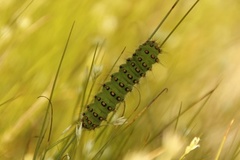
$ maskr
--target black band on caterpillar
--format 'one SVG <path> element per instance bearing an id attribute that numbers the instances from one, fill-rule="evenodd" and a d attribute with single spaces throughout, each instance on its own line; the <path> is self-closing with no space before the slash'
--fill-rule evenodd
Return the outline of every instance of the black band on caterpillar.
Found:
<path id="1" fill-rule="evenodd" d="M 145 77 L 147 71 L 151 69 L 153 64 L 157 63 L 159 61 L 157 57 L 161 53 L 161 49 L 155 41 L 148 41 L 143 44 L 139 46 L 139 47 L 132 56 L 131 58 L 128 58 L 125 64 L 120 65 L 119 71 L 111 75 L 111 80 L 103 85 L 101 92 L 96 95 L 93 102 L 87 106 L 87 110 L 83 113 L 82 122 L 82 126 L 88 130 L 92 130 L 99 126 L 103 120 L 106 120 L 109 113 L 115 110 L 117 104 L 123 101 L 127 93 L 131 91 L 133 86 L 138 83 L 141 77 Z"/>

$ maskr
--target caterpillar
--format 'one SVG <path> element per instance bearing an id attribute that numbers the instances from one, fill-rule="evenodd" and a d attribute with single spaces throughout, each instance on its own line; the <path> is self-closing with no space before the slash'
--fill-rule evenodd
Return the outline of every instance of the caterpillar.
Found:
<path id="1" fill-rule="evenodd" d="M 140 79 L 146 75 L 146 72 L 152 70 L 152 65 L 159 62 L 158 55 L 162 52 L 161 48 L 162 46 L 179 25 L 185 18 L 198 2 L 200 0 L 197 0 L 177 24 L 165 39 L 159 46 L 156 41 L 151 40 L 154 35 L 179 1 L 177 0 L 161 22 L 156 28 L 152 34 L 147 41 L 138 47 L 133 54 L 132 57 L 127 59 L 125 63 L 119 66 L 119 71 L 112 74 L 110 81 L 103 84 L 102 89 L 99 93 L 94 96 L 94 100 L 91 104 L 87 105 L 86 110 L 82 115 L 81 123 L 82 121 L 82 127 L 89 130 L 93 130 L 100 126 L 101 122 L 107 120 L 108 114 L 116 109 L 116 105 L 124 101 L 125 97 L 128 93 L 132 91 L 134 85 L 138 84 Z"/>

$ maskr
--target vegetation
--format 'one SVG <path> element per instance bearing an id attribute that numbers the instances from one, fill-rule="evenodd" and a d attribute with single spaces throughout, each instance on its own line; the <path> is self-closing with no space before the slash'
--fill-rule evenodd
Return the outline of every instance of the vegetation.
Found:
<path id="1" fill-rule="evenodd" d="M 234 1 L 212 1 L 202 0 L 188 16 L 171 36 L 163 47 L 163 54 L 159 55 L 160 63 L 153 66 L 152 72 L 147 74 L 127 97 L 115 113 L 110 115 L 108 123 L 93 131 L 81 130 L 79 122 L 80 113 L 84 110 L 86 101 L 90 102 L 110 73 L 117 71 L 120 64 L 124 63 L 126 58 L 130 57 L 137 47 L 148 38 L 175 1 L 141 0 L 135 1 L 111 0 L 95 1 L 91 0 L 73 1 L 9 1 L 1 1 L 0 10 L 1 15 L 0 28 L 0 135 L 0 159 L 12 160 L 25 159 L 110 159 L 156 159 L 161 160 L 174 159 L 199 160 L 197 159 L 236 160 L 240 158 L 239 113 L 240 98 L 239 75 L 240 69 L 239 60 L 240 42 L 239 25 L 240 20 L 239 13 L 240 2 Z M 154 37 L 160 44 L 195 1 L 189 0 L 183 0 L 179 3 Z M 70 36 L 70 30 L 74 23 L 73 29 Z"/>

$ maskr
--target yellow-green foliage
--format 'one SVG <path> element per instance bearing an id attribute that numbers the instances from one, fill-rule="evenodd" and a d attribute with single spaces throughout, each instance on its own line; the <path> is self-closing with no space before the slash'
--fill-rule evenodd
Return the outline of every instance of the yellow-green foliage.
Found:
<path id="1" fill-rule="evenodd" d="M 95 48 L 99 44 L 98 50 L 99 56 L 95 67 L 103 67 L 100 77 L 94 82 L 94 78 L 89 80 L 89 85 L 95 84 L 92 93 L 90 87 L 86 91 L 86 97 L 90 96 L 90 102 L 98 90 L 121 51 L 126 47 L 124 53 L 112 71 L 118 70 L 119 64 L 124 63 L 125 59 L 131 56 L 135 49 L 148 38 L 175 1 L 143 0 L 101 0 L 58 1 L 42 0 L 26 1 L 0 0 L 0 159 L 32 159 L 35 151 L 38 150 L 37 157 L 42 157 L 46 152 L 45 159 L 58 155 L 65 143 L 55 144 L 68 135 L 74 140 L 69 145 L 75 149 L 66 151 L 63 155 L 68 155 L 73 159 L 91 159 L 98 151 L 103 151 L 99 159 L 128 159 L 136 157 L 151 159 L 155 158 L 162 159 L 224 159 L 239 159 L 240 145 L 239 129 L 240 81 L 240 53 L 239 11 L 240 5 L 239 1 L 201 0 L 195 8 L 162 48 L 164 53 L 159 56 L 161 64 L 154 65 L 153 69 L 127 97 L 125 103 L 120 106 L 118 111 L 113 118 L 120 117 L 125 107 L 124 117 L 126 118 L 132 114 L 127 123 L 121 126 L 108 125 L 90 132 L 83 129 L 79 137 L 75 137 L 75 123 L 79 116 L 79 112 L 86 108 L 81 104 L 81 98 L 84 92 Z M 46 126 L 47 131 L 40 147 L 36 148 L 46 112 L 50 94 L 54 79 L 67 39 L 71 26 L 75 20 L 75 24 L 51 100 L 53 112 L 52 130 L 49 142 L 48 140 L 51 119 L 48 114 Z M 193 0 L 181 0 L 171 15 L 157 33 L 153 39 L 160 43 L 171 31 L 174 26 L 194 2 Z M 168 93 L 164 92 L 155 101 L 154 97 L 164 89 L 168 87 Z M 200 137 L 200 141 L 190 143 L 195 137 Z M 232 119 L 236 119 L 233 124 L 229 125 Z M 66 129 L 73 124 L 71 129 Z"/>

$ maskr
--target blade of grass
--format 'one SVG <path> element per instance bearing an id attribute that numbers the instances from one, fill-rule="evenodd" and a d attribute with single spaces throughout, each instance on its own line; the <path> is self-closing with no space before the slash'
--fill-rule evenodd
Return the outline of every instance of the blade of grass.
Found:
<path id="1" fill-rule="evenodd" d="M 160 131 L 147 142 L 146 145 L 151 144 L 149 143 L 153 142 L 153 140 L 159 136 L 163 131 L 164 130 L 168 127 L 175 121 L 179 118 L 178 117 L 184 114 L 189 110 L 195 106 L 196 104 L 205 99 L 205 101 L 208 101 L 213 93 L 216 89 L 219 86 L 217 85 L 216 87 L 208 92 L 201 98 L 195 102 L 194 102 L 188 106 L 185 110 L 182 110 L 184 111 L 179 114 L 181 115 L 178 115 L 169 122 L 163 127 L 160 130 Z"/>
<path id="2" fill-rule="evenodd" d="M 98 45 L 97 43 L 97 46 L 96 46 L 92 60 L 92 62 L 90 68 L 89 74 L 85 82 L 83 83 L 86 83 L 82 86 L 84 86 L 82 98 L 81 103 L 82 101 L 81 106 L 86 106 L 87 102 L 88 103 L 91 93 L 91 91 L 92 89 L 91 88 L 87 98 L 85 98 L 86 96 L 86 94 L 89 82 L 90 82 L 91 74 L 93 70 L 93 67 L 95 63 L 97 53 Z M 86 109 L 83 107 L 81 107 L 79 111 L 79 117 L 83 111 L 83 109 Z M 77 106 L 79 102 L 81 98 L 80 99 L 80 95 L 79 94 L 78 100 L 76 104 Z M 90 87 L 92 88 L 94 86 Z"/>
<path id="3" fill-rule="evenodd" d="M 234 119 L 232 120 L 231 121 L 228 128 L 227 129 L 226 133 L 225 134 L 219 147 L 218 151 L 214 160 L 219 160 L 221 152 L 222 152 L 224 146 L 228 135 L 233 123 L 234 123 Z"/>
<path id="4" fill-rule="evenodd" d="M 181 113 L 182 107 L 182 101 L 181 103 L 178 114 L 176 121 L 175 127 L 174 128 L 174 132 L 176 132 L 177 128 L 177 127 Z"/>
<path id="5" fill-rule="evenodd" d="M 231 159 L 234 160 L 237 158 L 240 153 L 240 140 L 238 140 L 237 144 L 232 156 Z M 239 137 L 239 132 L 240 126 L 239 126 L 236 132 L 235 136 L 233 140 L 233 142 L 236 142 L 237 140 L 236 139 L 238 135 Z"/>
<path id="6" fill-rule="evenodd" d="M 44 119 L 43 120 L 42 127 L 40 133 L 39 138 L 37 142 L 34 154 L 33 159 L 36 160 L 40 150 L 40 147 L 43 141 L 46 131 L 47 118 L 48 116 L 51 105 L 51 103 L 55 88 L 59 74 L 66 52 L 70 39 L 74 26 L 75 22 L 74 21 L 70 30 L 70 33 L 69 33 L 67 41 L 65 46 L 64 49 L 62 56 L 60 60 L 54 80 L 50 95 L 49 100 L 51 101 L 48 104 Z M 50 134 L 48 139 L 49 139 L 51 135 Z M 51 132 L 50 130 L 49 134 Z"/>

